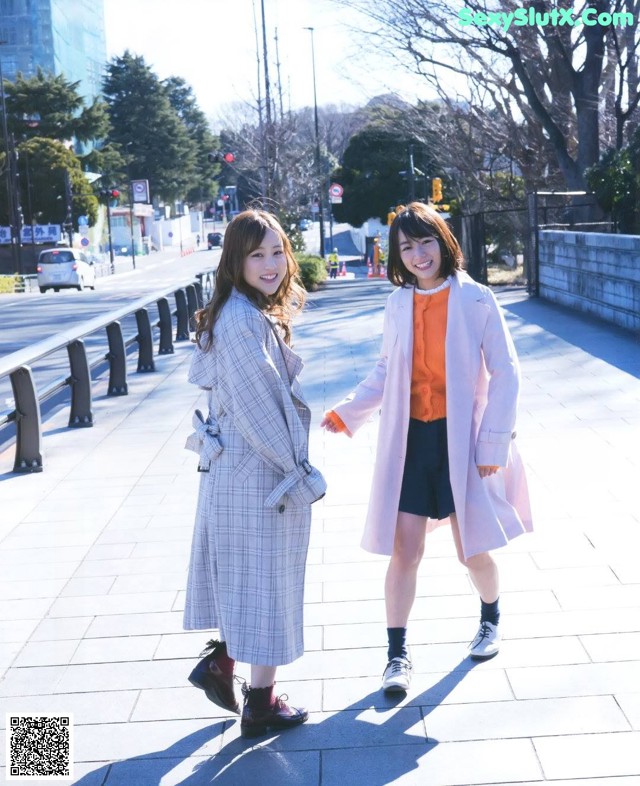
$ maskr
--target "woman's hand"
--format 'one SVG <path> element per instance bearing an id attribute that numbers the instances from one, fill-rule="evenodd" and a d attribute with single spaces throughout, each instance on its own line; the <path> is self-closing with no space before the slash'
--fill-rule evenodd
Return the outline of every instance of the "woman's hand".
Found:
<path id="1" fill-rule="evenodd" d="M 500 468 L 499 466 L 491 465 L 478 465 L 477 469 L 481 478 L 487 477 L 496 473 Z"/>
<path id="2" fill-rule="evenodd" d="M 332 433 L 338 433 L 339 431 L 337 427 L 333 421 L 326 414 L 320 423 L 320 427 L 323 428 Z"/>

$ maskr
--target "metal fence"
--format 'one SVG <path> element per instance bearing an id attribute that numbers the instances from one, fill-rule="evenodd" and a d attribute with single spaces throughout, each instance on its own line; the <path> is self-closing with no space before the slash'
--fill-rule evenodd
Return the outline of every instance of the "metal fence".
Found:
<path id="1" fill-rule="evenodd" d="M 79 325 L 0 359 L 0 379 L 9 376 L 14 398 L 13 409 L 0 414 L 0 430 L 9 424 L 16 424 L 14 472 L 21 474 L 43 471 L 41 405 L 68 386 L 71 390 L 69 428 L 84 428 L 93 426 L 92 399 L 92 371 L 106 364 L 109 374 L 107 396 L 116 397 L 128 394 L 127 371 L 127 350 L 134 345 L 138 346 L 137 373 L 155 372 L 154 341 L 157 337 L 159 356 L 175 353 L 173 341 L 189 341 L 194 312 L 203 306 L 203 290 L 210 293 L 215 273 L 207 272 L 195 276 L 198 280 L 179 288 L 161 292 Z M 37 389 L 31 369 L 33 363 L 65 348 L 68 355 L 69 375 L 53 382 L 41 390 Z M 102 330 L 106 331 L 108 352 L 90 362 L 83 339 Z M 127 338 L 123 334 L 120 320 L 134 314 L 138 333 Z M 152 323 L 149 312 L 151 305 L 157 308 L 158 319 Z M 168 297 L 173 297 L 175 308 L 171 308 Z"/>

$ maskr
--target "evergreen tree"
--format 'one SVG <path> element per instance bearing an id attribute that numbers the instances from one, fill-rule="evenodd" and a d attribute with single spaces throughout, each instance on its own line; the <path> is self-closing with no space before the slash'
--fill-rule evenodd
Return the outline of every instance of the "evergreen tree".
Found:
<path id="1" fill-rule="evenodd" d="M 112 126 L 108 141 L 120 146 L 123 153 L 130 158 L 130 174 L 133 179 L 149 179 L 152 198 L 159 198 L 168 202 L 184 198 L 189 190 L 197 184 L 197 149 L 185 125 L 171 103 L 168 90 L 142 58 L 127 51 L 121 56 L 114 58 L 108 65 L 103 87 Z"/>
<path id="2" fill-rule="evenodd" d="M 208 158 L 209 153 L 219 148 L 219 139 L 212 134 L 205 115 L 198 106 L 196 98 L 190 86 L 180 77 L 169 77 L 164 83 L 167 89 L 170 102 L 183 123 L 196 149 L 195 183 L 187 194 L 187 200 L 192 203 L 215 197 L 218 191 L 218 186 L 215 178 L 219 172 L 220 168 L 217 164 L 210 162 Z"/>
<path id="3" fill-rule="evenodd" d="M 32 138 L 36 136 L 62 141 L 75 139 L 80 142 L 103 138 L 108 131 L 109 124 L 104 103 L 97 100 L 89 107 L 84 107 L 84 102 L 78 91 L 79 82 L 70 82 L 62 75 L 46 74 L 39 68 L 35 76 L 26 79 L 19 73 L 14 83 L 6 83 L 6 97 L 8 130 L 19 139 Z"/>

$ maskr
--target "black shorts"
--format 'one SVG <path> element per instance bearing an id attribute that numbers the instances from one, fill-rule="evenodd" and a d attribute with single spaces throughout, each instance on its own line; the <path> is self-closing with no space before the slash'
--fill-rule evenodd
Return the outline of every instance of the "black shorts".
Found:
<path id="1" fill-rule="evenodd" d="M 436 519 L 443 519 L 455 512 L 453 497 L 450 483 L 446 423 L 446 418 L 425 422 L 411 418 L 409 425 L 406 455 L 399 506 L 399 511 Z"/>

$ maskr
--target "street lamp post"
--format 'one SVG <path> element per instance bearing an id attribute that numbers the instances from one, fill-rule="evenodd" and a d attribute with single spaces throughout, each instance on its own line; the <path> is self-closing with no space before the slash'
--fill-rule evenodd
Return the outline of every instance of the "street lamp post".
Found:
<path id="1" fill-rule="evenodd" d="M 2 112 L 2 126 L 6 159 L 5 166 L 7 181 L 8 215 L 9 219 L 12 251 L 16 272 L 22 275 L 22 267 L 20 243 L 20 230 L 18 216 L 18 198 L 16 190 L 16 174 L 15 145 L 11 146 L 8 130 L 4 83 L 2 68 L 2 59 L 0 55 L 0 93 Z M 0 46 L 6 43 L 6 41 L 0 41 Z"/>
<path id="2" fill-rule="evenodd" d="M 325 251 L 324 210 L 324 180 L 322 175 L 321 166 L 318 113 L 316 85 L 315 53 L 314 46 L 314 27 L 304 27 L 310 32 L 311 40 L 312 64 L 314 107 L 316 172 L 319 185 L 319 219 L 320 241 L 320 254 L 324 260 Z"/>
<path id="3" fill-rule="evenodd" d="M 132 265 L 134 270 L 136 269 L 135 252 L 134 223 L 133 196 L 132 181 L 130 171 L 130 160 L 128 154 L 126 163 L 129 193 L 129 207 L 130 229 L 131 235 Z M 128 149 L 132 143 L 128 142 L 125 147 Z"/>

